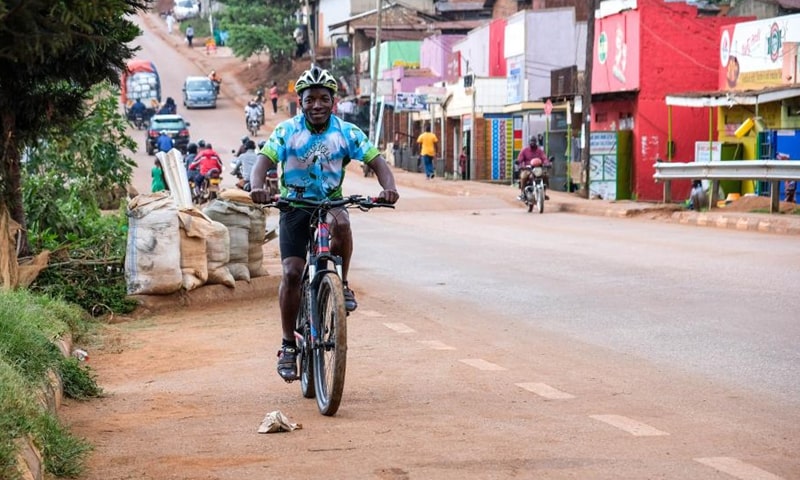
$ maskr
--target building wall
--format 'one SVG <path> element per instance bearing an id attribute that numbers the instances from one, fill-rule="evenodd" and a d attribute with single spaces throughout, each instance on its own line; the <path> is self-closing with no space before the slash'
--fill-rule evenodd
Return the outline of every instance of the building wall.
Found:
<path id="1" fill-rule="evenodd" d="M 506 18 L 512 15 L 520 10 L 518 7 L 518 0 L 497 0 L 493 6 L 492 13 L 492 18 Z"/>
<path id="2" fill-rule="evenodd" d="M 492 21 L 489 26 L 491 47 L 490 45 L 488 72 L 489 76 L 498 77 L 505 76 L 507 72 L 506 65 L 506 60 L 504 54 L 505 30 L 506 22 L 506 18 L 500 18 Z"/>
<path id="3" fill-rule="evenodd" d="M 429 68 L 435 76 L 443 78 L 449 82 L 454 82 L 459 77 L 458 64 L 458 57 L 452 50 L 454 44 L 467 37 L 464 35 L 436 35 L 423 39 L 420 54 L 420 68 Z"/>
<path id="4" fill-rule="evenodd" d="M 463 75 L 469 73 L 473 73 L 477 76 L 484 77 L 489 77 L 489 62 L 490 30 L 488 24 L 471 31 L 465 39 L 455 44 L 453 48 L 460 53 L 461 62 L 460 69 Z"/>
<path id="5" fill-rule="evenodd" d="M 586 44 L 578 44 L 579 40 L 585 39 L 585 34 L 582 35 L 575 18 L 575 11 L 570 7 L 560 9 L 536 10 L 527 12 L 525 21 L 526 51 L 525 71 L 528 85 L 527 94 L 527 101 L 534 101 L 550 95 L 551 70 L 574 65 L 586 65 L 578 63 L 580 59 L 585 59 Z"/>
<path id="6" fill-rule="evenodd" d="M 532 5 L 532 9 L 549 8 L 574 8 L 576 13 L 576 17 L 579 22 L 586 22 L 588 18 L 588 15 L 591 2 L 586 0 L 533 0 Z"/>
<path id="7" fill-rule="evenodd" d="M 666 159 L 668 143 L 668 110 L 664 100 L 666 94 L 693 91 L 714 91 L 717 86 L 716 70 L 719 63 L 719 32 L 721 26 L 742 21 L 740 17 L 698 17 L 696 8 L 680 3 L 641 2 L 640 31 L 640 88 L 634 132 L 634 175 L 633 190 L 638 198 L 644 200 L 660 200 L 664 189 L 653 180 L 654 164 L 658 158 Z M 674 160 L 679 161 L 693 161 L 695 140 L 708 140 L 709 121 L 707 109 L 676 108 L 672 108 L 672 136 L 674 143 Z M 676 182 L 673 191 L 677 198 L 688 196 L 691 185 L 687 182 Z"/>
<path id="8" fill-rule="evenodd" d="M 736 17 L 698 16 L 696 8 L 682 3 L 649 0 L 638 3 L 638 10 L 616 13 L 600 20 L 601 29 L 596 28 L 592 94 L 606 92 L 626 100 L 593 102 L 592 131 L 627 129 L 633 130 L 632 167 L 632 196 L 638 200 L 657 201 L 663 197 L 663 186 L 653 181 L 654 165 L 658 159 L 668 159 L 669 135 L 669 111 L 664 101 L 665 95 L 694 91 L 716 91 L 720 26 L 743 20 Z M 709 110 L 675 107 L 672 111 L 672 149 L 674 161 L 694 161 L 694 142 L 709 138 Z M 689 195 L 690 181 L 674 182 L 673 192 L 677 199 Z M 598 61 L 601 50 L 598 46 L 601 30 L 606 30 L 606 62 Z M 712 111 L 711 127 L 713 136 L 716 113 Z M 599 73 L 604 81 L 594 82 Z M 620 28 L 625 30 L 618 36 Z"/>
<path id="9" fill-rule="evenodd" d="M 317 8 L 318 16 L 318 33 L 316 41 L 318 50 L 321 48 L 329 48 L 333 46 L 332 36 L 332 32 L 327 25 L 339 23 L 350 17 L 349 11 L 350 9 L 350 0 L 320 0 Z M 343 34 L 347 33 L 343 27 L 335 31 Z"/>

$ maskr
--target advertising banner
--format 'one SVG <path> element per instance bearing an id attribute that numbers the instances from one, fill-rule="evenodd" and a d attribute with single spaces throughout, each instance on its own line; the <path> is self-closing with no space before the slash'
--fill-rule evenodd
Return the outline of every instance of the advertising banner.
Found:
<path id="1" fill-rule="evenodd" d="M 797 44 L 800 40 L 800 14 L 796 14 L 741 23 L 721 27 L 720 44 L 719 90 L 740 90 L 757 89 L 795 83 L 795 56 Z"/>
<path id="2" fill-rule="evenodd" d="M 396 94 L 394 112 L 411 111 L 423 111 L 427 109 L 426 94 L 421 94 L 400 92 Z"/>
<path id="3" fill-rule="evenodd" d="M 640 19 L 638 10 L 629 10 L 603 18 L 597 20 L 595 26 L 595 38 L 593 67 L 592 74 L 592 93 L 601 93 L 638 90 L 639 86 L 640 72 L 639 44 L 640 40 Z"/>

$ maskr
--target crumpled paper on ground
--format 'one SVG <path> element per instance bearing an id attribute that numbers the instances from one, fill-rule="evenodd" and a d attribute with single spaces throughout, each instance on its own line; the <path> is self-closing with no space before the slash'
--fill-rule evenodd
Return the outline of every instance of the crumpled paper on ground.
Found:
<path id="1" fill-rule="evenodd" d="M 286 415 L 280 411 L 273 411 L 268 413 L 267 413 L 258 429 L 258 433 L 267 433 L 290 432 L 296 429 L 301 429 L 303 424 L 292 423 Z"/>

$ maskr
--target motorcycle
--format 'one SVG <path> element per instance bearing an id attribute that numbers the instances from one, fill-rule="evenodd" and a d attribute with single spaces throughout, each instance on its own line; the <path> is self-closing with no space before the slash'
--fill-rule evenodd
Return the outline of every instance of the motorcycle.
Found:
<path id="1" fill-rule="evenodd" d="M 528 206 L 528 212 L 532 212 L 535 206 L 539 214 L 543 212 L 544 204 L 546 196 L 546 187 L 544 183 L 544 176 L 545 166 L 537 166 L 533 167 L 525 167 L 520 170 L 527 170 L 531 171 L 529 183 L 525 186 L 523 195 L 524 195 L 523 201 Z"/>
<path id="2" fill-rule="evenodd" d="M 189 181 L 190 189 L 192 193 L 192 202 L 196 205 L 204 204 L 217 198 L 221 189 L 220 185 L 222 178 L 220 169 L 214 168 L 208 171 L 204 179 L 198 184 L 191 180 Z"/>
<path id="3" fill-rule="evenodd" d="M 264 185 L 270 197 L 274 197 L 279 195 L 278 176 L 277 169 L 271 169 L 267 171 Z M 241 172 L 240 165 L 237 165 L 234 169 L 233 173 L 239 180 L 236 184 L 237 187 L 250 193 L 251 189 L 250 180 L 244 178 Z"/>
<path id="4" fill-rule="evenodd" d="M 250 118 L 247 123 L 248 125 L 248 130 L 251 136 L 255 137 L 258 133 L 261 123 L 259 119 L 257 118 Z"/>
<path id="5" fill-rule="evenodd" d="M 147 127 L 147 123 L 145 118 L 143 114 L 135 114 L 132 120 L 133 124 L 137 129 L 138 130 L 142 130 L 146 128 Z"/>

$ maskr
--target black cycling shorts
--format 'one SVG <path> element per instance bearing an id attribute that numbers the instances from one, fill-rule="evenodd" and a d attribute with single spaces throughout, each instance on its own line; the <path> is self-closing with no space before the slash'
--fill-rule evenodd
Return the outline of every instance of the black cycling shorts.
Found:
<path id="1" fill-rule="evenodd" d="M 310 232 L 310 225 L 312 214 L 310 209 L 295 208 L 289 211 L 281 212 L 279 222 L 279 241 L 281 260 L 291 257 L 299 257 L 305 259 L 306 255 L 306 246 L 311 239 Z M 341 209 L 340 215 L 348 215 L 346 209 Z"/>

